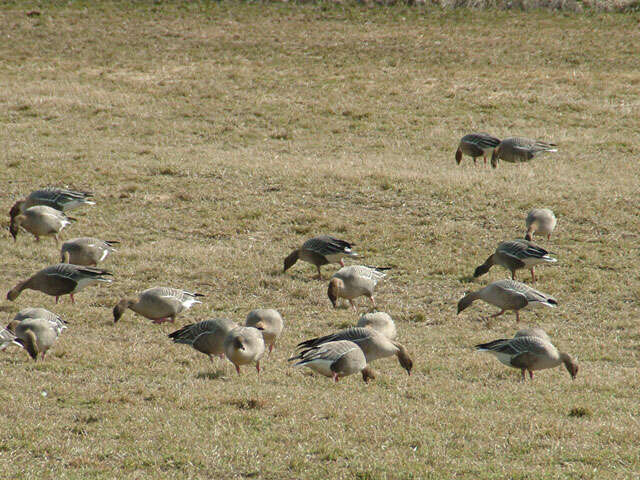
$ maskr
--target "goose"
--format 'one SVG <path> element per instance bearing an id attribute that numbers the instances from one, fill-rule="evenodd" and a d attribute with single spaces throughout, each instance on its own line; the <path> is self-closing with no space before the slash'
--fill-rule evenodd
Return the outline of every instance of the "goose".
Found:
<path id="1" fill-rule="evenodd" d="M 487 273 L 493 265 L 500 265 L 511 271 L 513 281 L 516 277 L 515 274 L 516 270 L 524 268 L 529 268 L 532 276 L 532 282 L 536 281 L 534 270 L 535 266 L 541 264 L 557 262 L 557 259 L 549 256 L 549 252 L 541 247 L 527 240 L 519 239 L 511 241 L 505 241 L 500 243 L 493 254 L 489 256 L 483 264 L 477 267 L 473 275 L 476 278 Z"/>
<path id="2" fill-rule="evenodd" d="M 353 244 L 327 235 L 323 235 L 309 239 L 303 243 L 302 247 L 293 251 L 284 261 L 284 272 L 291 267 L 299 260 L 310 263 L 316 266 L 318 274 L 316 278 L 321 279 L 322 277 L 320 267 L 327 264 L 338 263 L 344 268 L 344 262 L 342 257 L 356 257 L 359 255 L 352 251 Z"/>
<path id="3" fill-rule="evenodd" d="M 191 345 L 196 350 L 209 356 L 210 360 L 213 361 L 213 356 L 218 356 L 224 359 L 224 341 L 228 333 L 233 329 L 237 327 L 237 324 L 231 320 L 223 318 L 216 318 L 186 325 L 180 329 L 169 334 L 168 337 L 172 339 L 174 343 Z"/>
<path id="4" fill-rule="evenodd" d="M 255 309 L 248 313 L 245 323 L 245 326 L 250 327 L 255 327 L 261 330 L 265 344 L 268 348 L 270 354 L 273 350 L 276 341 L 282 332 L 284 325 L 283 318 L 277 310 L 273 309 Z"/>
<path id="5" fill-rule="evenodd" d="M 88 199 L 94 196 L 91 192 L 83 192 L 54 187 L 47 188 L 31 192 L 26 198 L 18 201 L 13 205 L 10 211 L 11 220 L 28 208 L 39 205 L 47 206 L 60 211 L 68 211 L 83 205 L 92 205 L 96 203 Z"/>
<path id="6" fill-rule="evenodd" d="M 24 348 L 35 361 L 40 353 L 42 361 L 46 354 L 56 341 L 60 332 L 53 326 L 49 320 L 42 318 L 28 318 L 23 320 L 15 325 L 15 335 L 16 337 L 13 341 Z"/>
<path id="7" fill-rule="evenodd" d="M 550 338 L 546 332 L 543 329 L 536 327 L 524 328 L 517 331 L 514 337 L 522 337 L 533 336 L 538 337 L 550 342 Z"/>
<path id="8" fill-rule="evenodd" d="M 552 210 L 545 208 L 536 208 L 529 211 L 526 218 L 526 224 L 527 230 L 525 239 L 531 241 L 535 232 L 539 232 L 547 235 L 547 239 L 549 240 L 552 232 L 554 231 L 557 221 L 555 214 Z"/>
<path id="9" fill-rule="evenodd" d="M 36 241 L 39 241 L 41 236 L 53 236 L 58 244 L 60 232 L 67 226 L 71 224 L 75 219 L 67 216 L 63 213 L 53 208 L 45 206 L 34 206 L 27 209 L 22 213 L 17 215 L 11 220 L 10 227 L 10 233 L 16 241 L 21 226 L 25 230 L 34 235 Z"/>
<path id="10" fill-rule="evenodd" d="M 354 342 L 344 340 L 323 343 L 306 349 L 289 359 L 289 361 L 299 360 L 293 366 L 306 366 L 320 374 L 328 377 L 332 377 L 335 382 L 340 378 L 360 372 L 366 384 L 370 379 L 375 379 L 375 373 L 367 366 L 367 362 L 363 352 Z"/>
<path id="11" fill-rule="evenodd" d="M 492 154 L 495 148 L 500 144 L 500 140 L 497 138 L 485 133 L 473 133 L 462 137 L 455 155 L 456 163 L 460 165 L 463 154 L 472 157 L 475 165 L 476 161 L 476 158 L 481 156 L 484 157 L 484 163 L 486 164 L 488 155 Z"/>
<path id="12" fill-rule="evenodd" d="M 357 265 L 359 266 L 347 266 L 342 268 L 332 276 L 328 288 L 328 296 L 334 308 L 337 308 L 337 302 L 338 298 L 346 298 L 354 309 L 357 310 L 356 306 L 353 300 L 360 296 L 365 296 L 370 299 L 374 307 L 377 307 L 373 296 L 375 287 L 380 279 L 387 275 L 382 270 L 388 270 L 390 267 L 372 267 Z"/>
<path id="13" fill-rule="evenodd" d="M 236 327 L 229 332 L 224 341 L 224 350 L 227 357 L 234 365 L 238 374 L 240 374 L 240 366 L 255 362 L 257 372 L 260 373 L 260 360 L 263 356 L 265 352 L 265 344 L 261 333 L 259 329 L 252 327 Z"/>
<path id="14" fill-rule="evenodd" d="M 47 320 L 57 332 L 59 335 L 65 329 L 67 328 L 67 322 L 58 315 L 43 308 L 34 308 L 30 307 L 21 310 L 14 316 L 13 320 L 19 322 L 31 318 L 41 318 Z"/>
<path id="15" fill-rule="evenodd" d="M 181 312 L 190 308 L 195 304 L 202 303 L 195 298 L 205 296 L 199 293 L 193 293 L 178 289 L 167 287 L 154 287 L 143 291 L 139 295 L 137 299 L 133 298 L 123 298 L 113 307 L 114 324 L 118 322 L 126 310 L 128 308 L 148 319 L 153 320 L 153 324 L 160 324 L 166 322 L 175 322 L 175 317 Z"/>
<path id="16" fill-rule="evenodd" d="M 557 152 L 556 144 L 543 142 L 521 137 L 513 137 L 502 140 L 498 146 L 494 149 L 491 160 L 492 167 L 496 169 L 499 159 L 512 163 L 527 162 L 539 154 L 546 152 Z"/>
<path id="17" fill-rule="evenodd" d="M 552 297 L 546 294 L 536 290 L 522 283 L 512 280 L 501 280 L 492 283 L 477 291 L 465 295 L 458 303 L 458 315 L 475 301 L 480 299 L 501 309 L 498 313 L 490 316 L 487 318 L 494 318 L 501 315 L 507 310 L 515 311 L 517 321 L 519 321 L 519 310 L 531 306 L 536 306 L 541 305 L 549 307 L 557 307 L 557 301 Z"/>
<path id="18" fill-rule="evenodd" d="M 397 331 L 395 323 L 389 314 L 380 311 L 378 312 L 373 312 L 367 313 L 361 316 L 357 323 L 356 327 L 368 327 L 378 331 L 388 338 L 390 340 L 395 340 L 397 336 Z"/>
<path id="19" fill-rule="evenodd" d="M 69 264 L 58 264 L 44 268 L 30 277 L 26 280 L 19 283 L 11 290 L 7 293 L 7 299 L 13 301 L 20 295 L 23 290 L 28 289 L 40 291 L 48 295 L 56 297 L 57 304 L 59 297 L 66 294 L 70 294 L 72 303 L 75 303 L 73 295 L 86 287 L 100 282 L 111 283 L 113 279 L 105 278 L 107 276 L 113 276 L 110 272 L 100 269 Z"/>
<path id="20" fill-rule="evenodd" d="M 370 328 L 356 327 L 352 327 L 332 334 L 304 341 L 298 344 L 297 349 L 306 349 L 320 345 L 329 342 L 345 340 L 353 342 L 361 348 L 366 358 L 366 363 L 369 364 L 378 359 L 392 356 L 396 356 L 400 364 L 407 372 L 409 376 L 413 367 L 413 362 L 406 348 L 398 342 L 389 339 L 383 334 Z"/>
<path id="21" fill-rule="evenodd" d="M 118 241 L 104 241 L 96 238 L 88 237 L 82 237 L 69 240 L 63 243 L 61 249 L 61 263 L 71 263 L 76 265 L 95 266 L 106 258 L 111 252 L 115 252 L 114 244 L 118 244 Z"/>
<path id="22" fill-rule="evenodd" d="M 562 363 L 570 374 L 572 379 L 576 378 L 578 371 L 578 364 L 569 354 L 561 352 L 549 341 L 545 333 L 545 338 L 538 336 L 516 336 L 511 339 L 501 339 L 474 346 L 479 351 L 488 352 L 496 356 L 501 363 L 511 367 L 520 369 L 523 381 L 525 380 L 525 371 L 529 371 L 529 376 L 533 380 L 533 371 L 554 368 Z"/>

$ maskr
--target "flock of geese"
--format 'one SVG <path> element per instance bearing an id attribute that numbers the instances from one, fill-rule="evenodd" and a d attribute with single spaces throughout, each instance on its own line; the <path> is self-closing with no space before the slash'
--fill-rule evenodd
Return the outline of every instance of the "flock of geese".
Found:
<path id="1" fill-rule="evenodd" d="M 414 365 L 407 348 L 397 341 L 397 328 L 390 315 L 379 310 L 361 316 L 356 326 L 298 343 L 296 352 L 289 360 L 296 366 L 305 366 L 336 381 L 341 377 L 360 373 L 365 383 L 376 377 L 370 365 L 377 359 L 395 356 L 409 375 Z M 558 303 L 553 297 L 516 280 L 516 271 L 523 269 L 530 270 L 532 282 L 536 282 L 535 267 L 557 261 L 548 251 L 533 242 L 533 234 L 543 234 L 550 240 L 557 219 L 550 209 L 533 209 L 526 215 L 526 237 L 499 243 L 496 249 L 474 272 L 474 278 L 486 274 L 495 264 L 511 271 L 511 279 L 496 281 L 477 291 L 466 294 L 457 304 L 458 315 L 478 299 L 493 305 L 500 311 L 486 318 L 493 318 L 512 310 L 520 320 L 520 310 L 537 306 L 555 307 Z M 211 358 L 229 359 L 239 374 L 241 366 L 253 364 L 260 373 L 260 361 L 268 350 L 270 354 L 284 328 L 283 316 L 275 309 L 256 309 L 249 313 L 243 326 L 222 317 L 189 324 L 167 335 L 174 343 L 188 345 Z M 111 282 L 112 273 L 97 266 L 116 250 L 118 242 L 82 237 L 63 242 L 60 251 L 61 263 L 46 267 L 16 285 L 6 295 L 12 302 L 26 289 L 39 291 L 56 298 L 68 294 L 74 304 L 74 294 L 91 285 Z M 310 238 L 283 260 L 285 272 L 299 260 L 315 265 L 318 279 L 322 279 L 321 266 L 337 263 L 342 267 L 330 277 L 326 294 L 334 308 L 344 298 L 357 311 L 355 299 L 364 296 L 376 307 L 374 296 L 376 286 L 388 268 L 359 265 L 345 266 L 344 258 L 359 258 L 351 243 L 328 235 Z M 38 242 L 41 237 L 53 236 L 58 246 L 60 231 L 76 220 L 64 213 L 84 205 L 94 204 L 91 193 L 51 187 L 35 191 L 13 205 L 10 211 L 10 231 L 15 241 L 21 229 L 31 233 Z M 564 364 L 573 379 L 577 376 L 578 365 L 568 354 L 559 352 L 545 332 L 538 328 L 526 328 L 517 332 L 514 337 L 476 345 L 477 350 L 492 353 L 505 365 L 520 369 L 523 380 L 527 371 L 532 379 L 533 372 Z M 67 325 L 58 315 L 42 308 L 27 308 L 20 311 L 0 334 L 0 351 L 13 344 L 24 348 L 33 359 L 43 358 Z M 180 313 L 200 303 L 201 294 L 174 288 L 159 286 L 142 291 L 135 297 L 121 299 L 113 308 L 114 323 L 118 322 L 128 309 L 156 323 L 173 322 Z M 500 140 L 486 133 L 464 135 L 455 154 L 456 163 L 461 163 L 463 153 L 473 158 L 490 156 L 494 169 L 499 159 L 511 162 L 528 161 L 540 153 L 556 151 L 555 145 L 517 137 Z"/>

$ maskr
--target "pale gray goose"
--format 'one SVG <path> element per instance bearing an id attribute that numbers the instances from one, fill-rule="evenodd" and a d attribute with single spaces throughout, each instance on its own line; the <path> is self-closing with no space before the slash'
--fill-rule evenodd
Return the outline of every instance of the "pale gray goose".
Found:
<path id="1" fill-rule="evenodd" d="M 276 341 L 282 333 L 284 326 L 284 322 L 282 317 L 278 311 L 274 309 L 255 309 L 248 313 L 245 323 L 245 326 L 258 328 L 262 333 L 265 344 L 268 348 L 270 354 L 273 351 Z"/>
<path id="2" fill-rule="evenodd" d="M 328 377 L 332 377 L 335 382 L 340 378 L 361 372 L 365 383 L 376 377 L 368 365 L 363 351 L 354 342 L 343 340 L 340 341 L 332 341 L 308 348 L 289 359 L 291 361 L 298 360 L 293 366 L 305 366 L 310 368 L 320 374 Z"/>
<path id="3" fill-rule="evenodd" d="M 334 274 L 329 282 L 327 294 L 334 308 L 337 308 L 337 299 L 344 298 L 348 300 L 355 311 L 357 307 L 353 301 L 356 297 L 365 296 L 369 298 L 375 308 L 374 290 L 379 280 L 387 275 L 382 271 L 390 269 L 389 267 L 371 267 L 358 265 L 344 267 Z"/>
<path id="4" fill-rule="evenodd" d="M 7 299 L 13 301 L 18 297 L 23 290 L 28 289 L 36 290 L 55 297 L 57 303 L 60 296 L 70 294 L 72 303 L 75 303 L 73 294 L 78 292 L 88 286 L 102 282 L 110 283 L 113 281 L 105 276 L 113 276 L 110 272 L 101 269 L 68 264 L 58 264 L 52 266 L 46 267 L 30 277 L 26 280 L 19 283 L 11 290 L 7 293 Z"/>
<path id="5" fill-rule="evenodd" d="M 524 337 L 533 336 L 538 337 L 550 342 L 550 338 L 546 332 L 542 329 L 538 327 L 529 327 L 518 330 L 514 336 L 514 337 Z"/>
<path id="6" fill-rule="evenodd" d="M 137 298 L 123 298 L 115 305 L 113 310 L 114 320 L 116 324 L 128 308 L 148 319 L 153 320 L 153 324 L 160 324 L 166 322 L 174 322 L 177 315 L 183 311 L 192 307 L 193 305 L 202 303 L 195 298 L 205 296 L 199 293 L 194 293 L 179 289 L 168 287 L 153 287 L 141 292 Z"/>
<path id="7" fill-rule="evenodd" d="M 574 380 L 578 374 L 578 365 L 569 354 L 560 352 L 549 340 L 545 333 L 546 338 L 539 336 L 516 336 L 511 339 L 501 339 L 475 346 L 476 350 L 488 352 L 496 356 L 501 363 L 511 367 L 520 369 L 524 381 L 526 372 L 528 371 L 531 379 L 533 379 L 533 371 L 556 367 L 563 363 Z"/>
<path id="8" fill-rule="evenodd" d="M 24 348 L 35 361 L 37 359 L 39 353 L 43 361 L 47 352 L 57 340 L 60 332 L 53 326 L 49 320 L 42 318 L 28 318 L 19 322 L 15 326 L 15 337 L 14 342 L 18 344 Z"/>
<path id="9" fill-rule="evenodd" d="M 501 242 L 498 246 L 493 254 L 489 256 L 485 262 L 476 268 L 473 276 L 476 278 L 487 273 L 493 265 L 500 265 L 511 271 L 512 279 L 515 280 L 515 273 L 518 269 L 527 268 L 531 271 L 532 281 L 536 281 L 534 270 L 535 266 L 541 264 L 557 262 L 557 259 L 550 256 L 548 251 L 532 242 L 522 239 L 515 239 L 517 240 Z"/>
<path id="10" fill-rule="evenodd" d="M 293 251 L 284 261 L 284 272 L 291 267 L 299 260 L 301 260 L 315 265 L 318 273 L 317 278 L 322 278 L 320 267 L 327 264 L 338 263 L 342 266 L 345 266 L 342 257 L 356 257 L 359 255 L 352 251 L 352 243 L 327 235 L 323 235 L 309 239 L 303 243 L 302 247 Z"/>
<path id="11" fill-rule="evenodd" d="M 27 209 L 22 213 L 17 215 L 11 220 L 10 227 L 10 232 L 15 241 L 21 228 L 35 236 L 36 241 L 39 241 L 41 236 L 53 236 L 58 243 L 60 233 L 66 226 L 71 224 L 75 219 L 68 217 L 62 212 L 47 206 L 34 206 Z"/>
<path id="12" fill-rule="evenodd" d="M 207 355 L 213 362 L 213 356 L 218 356 L 224 359 L 224 342 L 227 335 L 230 331 L 238 326 L 236 323 L 231 320 L 223 318 L 218 318 L 190 324 L 176 331 L 169 334 L 168 337 L 172 339 L 174 343 L 191 345 L 196 350 Z"/>
<path id="13" fill-rule="evenodd" d="M 43 308 L 38 308 L 31 307 L 20 310 L 14 317 L 13 320 L 20 322 L 26 319 L 33 318 L 41 318 L 49 321 L 58 334 L 62 333 L 63 330 L 67 328 L 67 322 L 58 315 L 50 311 Z"/>
<path id="14" fill-rule="evenodd" d="M 548 235 L 547 236 L 548 241 L 555 228 L 557 223 L 557 219 L 553 211 L 547 208 L 536 208 L 529 211 L 525 221 L 527 230 L 525 239 L 532 240 L 533 235 L 537 232 Z"/>
<path id="15" fill-rule="evenodd" d="M 520 137 L 513 137 L 502 140 L 498 146 L 494 149 L 491 160 L 492 167 L 497 168 L 499 158 L 510 163 L 527 162 L 539 154 L 546 152 L 557 152 L 556 144 Z"/>
<path id="16" fill-rule="evenodd" d="M 516 315 L 516 320 L 519 321 L 519 310 L 531 306 L 538 306 L 557 307 L 557 301 L 552 297 L 546 294 L 536 290 L 522 283 L 512 280 L 501 280 L 492 283 L 477 291 L 465 295 L 458 303 L 458 314 L 464 310 L 477 300 L 482 300 L 501 309 L 498 313 L 490 316 L 487 318 L 494 318 L 501 315 L 507 310 L 514 311 Z"/>
<path id="17" fill-rule="evenodd" d="M 368 327 L 378 331 L 384 335 L 390 340 L 395 340 L 397 336 L 397 328 L 391 316 L 385 312 L 380 311 L 376 312 L 370 312 L 361 316 L 357 323 L 356 327 Z"/>
<path id="18" fill-rule="evenodd" d="M 487 160 L 487 156 L 492 154 L 495 147 L 497 147 L 500 143 L 499 139 L 486 133 L 473 133 L 462 137 L 455 155 L 456 163 L 460 165 L 463 154 L 472 157 L 475 165 L 477 157 L 484 157 L 484 163 L 486 164 Z"/>
<path id="19" fill-rule="evenodd" d="M 259 329 L 252 327 L 236 327 L 229 332 L 224 341 L 225 355 L 234 365 L 238 374 L 240 374 L 240 367 L 255 362 L 257 372 L 260 373 L 260 361 L 265 352 L 265 344 L 261 333 Z"/>
<path id="20" fill-rule="evenodd" d="M 114 245 L 120 243 L 117 241 L 105 241 L 91 237 L 81 237 L 66 241 L 62 244 L 61 251 L 61 259 L 62 263 L 71 263 L 76 265 L 95 266 L 100 262 L 106 259 L 109 254 L 116 251 Z"/>
<path id="21" fill-rule="evenodd" d="M 17 201 L 10 210 L 10 215 L 11 219 L 18 215 L 28 208 L 38 205 L 42 205 L 50 207 L 60 211 L 67 211 L 78 207 L 82 205 L 92 205 L 96 203 L 88 199 L 94 196 L 91 192 L 85 192 L 75 191 L 63 188 L 49 187 L 44 189 L 33 191 L 24 199 Z"/>

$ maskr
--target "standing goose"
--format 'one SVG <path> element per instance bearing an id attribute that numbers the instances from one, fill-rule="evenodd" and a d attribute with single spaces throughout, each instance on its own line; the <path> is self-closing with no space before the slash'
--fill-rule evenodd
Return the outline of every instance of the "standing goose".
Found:
<path id="1" fill-rule="evenodd" d="M 253 327 L 260 329 L 266 346 L 268 346 L 269 352 L 270 354 L 275 346 L 275 342 L 282 332 L 284 325 L 283 318 L 277 310 L 273 309 L 256 309 L 248 313 L 244 326 Z"/>
<path id="2" fill-rule="evenodd" d="M 298 360 L 293 366 L 306 366 L 320 374 L 328 377 L 332 377 L 336 383 L 340 377 L 343 377 L 360 372 L 366 384 L 371 379 L 376 378 L 373 372 L 367 365 L 367 361 L 363 352 L 356 344 L 350 341 L 341 340 L 328 342 L 306 349 L 289 359 L 289 361 Z"/>
<path id="3" fill-rule="evenodd" d="M 75 219 L 68 217 L 62 212 L 47 206 L 34 206 L 25 210 L 24 212 L 13 217 L 10 224 L 10 233 L 16 241 L 19 232 L 20 226 L 33 235 L 38 242 L 41 236 L 54 236 L 56 243 L 59 241 L 59 235 L 61 231 Z"/>
<path id="4" fill-rule="evenodd" d="M 26 319 L 35 318 L 41 318 L 47 320 L 57 332 L 59 335 L 65 329 L 67 328 L 67 322 L 58 315 L 43 308 L 26 308 L 19 311 L 13 318 L 14 321 L 20 322 Z"/>
<path id="5" fill-rule="evenodd" d="M 110 272 L 100 269 L 69 264 L 58 264 L 44 268 L 24 281 L 19 283 L 11 290 L 7 293 L 7 300 L 14 301 L 24 289 L 30 289 L 40 291 L 48 295 L 56 296 L 56 304 L 60 296 L 70 294 L 72 303 L 75 303 L 73 294 L 77 293 L 87 286 L 102 282 L 111 283 L 113 279 L 105 278 L 105 276 L 113 276 Z"/>
<path id="6" fill-rule="evenodd" d="M 555 228 L 557 221 L 555 214 L 552 210 L 545 208 L 536 208 L 529 211 L 526 220 L 526 224 L 527 230 L 525 239 L 531 241 L 535 232 L 539 232 L 542 234 L 546 234 L 549 241 L 551 234 Z"/>
<path id="7" fill-rule="evenodd" d="M 527 240 L 517 239 L 517 240 L 501 242 L 498 246 L 493 254 L 489 256 L 485 262 L 476 268 L 473 276 L 476 278 L 487 273 L 493 265 L 500 265 L 511 271 L 512 279 L 515 280 L 515 274 L 516 270 L 524 268 L 529 268 L 534 282 L 536 281 L 534 270 L 535 266 L 540 264 L 557 262 L 557 259 L 549 256 L 549 252 L 541 247 Z"/>
<path id="8" fill-rule="evenodd" d="M 394 322 L 390 315 L 384 312 L 370 312 L 361 316 L 357 323 L 357 327 L 369 327 L 381 333 L 390 340 L 395 340 L 397 336 L 397 330 Z"/>
<path id="9" fill-rule="evenodd" d="M 228 319 L 220 318 L 189 324 L 176 331 L 169 334 L 168 337 L 172 339 L 174 343 L 191 345 L 196 350 L 209 356 L 210 360 L 213 361 L 213 356 L 217 355 L 221 358 L 224 358 L 224 341 L 229 332 L 233 329 L 237 327 L 236 323 Z"/>
<path id="10" fill-rule="evenodd" d="M 29 194 L 25 199 L 17 201 L 12 207 L 10 211 L 10 215 L 11 219 L 33 206 L 42 205 L 50 207 L 60 211 L 68 211 L 83 205 L 92 205 L 96 203 L 88 199 L 94 196 L 92 193 L 75 191 L 62 188 L 51 187 L 35 191 Z"/>
<path id="11" fill-rule="evenodd" d="M 510 163 L 527 162 L 539 154 L 545 152 L 557 152 L 556 144 L 548 143 L 521 137 L 513 137 L 502 140 L 498 146 L 494 149 L 491 160 L 492 167 L 497 168 L 499 158 Z"/>
<path id="12" fill-rule="evenodd" d="M 260 360 L 263 356 L 265 352 L 265 344 L 261 332 L 257 328 L 251 327 L 237 327 L 229 332 L 224 341 L 224 347 L 226 356 L 234 365 L 238 374 L 240 374 L 240 366 L 249 364 L 255 362 L 257 372 L 260 373 Z"/>
<path id="13" fill-rule="evenodd" d="M 327 235 L 312 238 L 304 242 L 301 248 L 295 250 L 288 256 L 284 259 L 284 272 L 291 267 L 299 260 L 310 263 L 316 266 L 318 273 L 317 278 L 322 278 L 320 267 L 327 264 L 338 263 L 344 268 L 344 263 L 341 257 L 358 257 L 357 253 L 352 251 L 353 244 Z"/>
<path id="14" fill-rule="evenodd" d="M 113 245 L 120 243 L 117 241 L 104 241 L 96 238 L 88 237 L 82 237 L 69 240 L 63 243 L 61 249 L 61 261 L 64 263 L 71 263 L 76 265 L 95 266 L 102 261 L 112 252 L 116 251 Z"/>
<path id="15" fill-rule="evenodd" d="M 56 341 L 60 332 L 53 326 L 49 320 L 42 318 L 28 318 L 23 320 L 15 325 L 15 337 L 14 342 L 23 347 L 35 361 L 40 353 L 43 361 L 46 354 Z"/>
<path id="16" fill-rule="evenodd" d="M 380 279 L 387 275 L 382 270 L 389 270 L 389 267 L 348 266 L 346 266 L 342 268 L 332 276 L 328 288 L 328 296 L 334 308 L 337 308 L 337 302 L 338 298 L 346 298 L 354 309 L 357 310 L 356 306 L 353 300 L 360 296 L 365 296 L 370 299 L 374 307 L 376 306 L 375 300 L 373 296 L 375 287 Z"/>
<path id="17" fill-rule="evenodd" d="M 456 163 L 460 165 L 463 154 L 472 157 L 475 165 L 477 157 L 484 157 L 484 163 L 486 164 L 487 160 L 487 156 L 492 154 L 495 148 L 500 144 L 500 140 L 497 138 L 485 133 L 475 133 L 466 135 L 461 139 L 455 155 Z"/>
<path id="18" fill-rule="evenodd" d="M 123 298 L 115 306 L 113 310 L 114 320 L 116 324 L 128 308 L 148 319 L 153 320 L 153 324 L 160 324 L 166 322 L 175 322 L 175 317 L 181 312 L 190 308 L 195 304 L 202 303 L 195 298 L 205 296 L 199 293 L 193 293 L 178 289 L 167 287 L 155 287 L 142 291 L 137 298 Z"/>
<path id="19" fill-rule="evenodd" d="M 539 370 L 553 368 L 563 363 L 573 380 L 578 374 L 578 365 L 569 354 L 559 352 L 545 334 L 545 338 L 538 336 L 516 336 L 511 339 L 502 339 L 474 346 L 479 351 L 488 352 L 496 356 L 501 363 L 521 370 L 522 379 L 525 380 L 525 371 L 529 372 L 530 378 L 533 379 L 533 370 Z"/>
<path id="20" fill-rule="evenodd" d="M 402 344 L 391 340 L 381 333 L 370 328 L 356 327 L 342 330 L 333 334 L 304 341 L 298 344 L 298 349 L 306 349 L 324 344 L 328 342 L 332 342 L 344 340 L 355 343 L 363 352 L 366 358 L 366 363 L 369 364 L 378 359 L 392 356 L 396 356 L 400 364 L 407 372 L 410 376 L 413 365 L 413 363 L 407 350 Z"/>
<path id="21" fill-rule="evenodd" d="M 467 308 L 475 301 L 479 299 L 484 301 L 501 309 L 498 313 L 490 316 L 487 318 L 494 318 L 503 314 L 506 310 L 515 311 L 517 321 L 519 321 L 519 310 L 531 306 L 536 306 L 543 305 L 549 307 L 557 307 L 557 300 L 524 284 L 513 280 L 501 280 L 492 283 L 477 291 L 466 294 L 458 303 L 458 314 Z"/>

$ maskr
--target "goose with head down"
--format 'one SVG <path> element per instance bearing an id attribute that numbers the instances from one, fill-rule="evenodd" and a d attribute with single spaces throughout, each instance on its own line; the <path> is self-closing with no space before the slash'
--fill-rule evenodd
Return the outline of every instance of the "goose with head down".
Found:
<path id="1" fill-rule="evenodd" d="M 37 190 L 32 192 L 25 198 L 16 202 L 10 210 L 10 216 L 12 220 L 27 209 L 31 207 L 41 205 L 53 208 L 61 212 L 71 210 L 82 205 L 92 205 L 96 203 L 89 199 L 94 195 L 90 192 L 75 191 L 64 188 L 52 187 Z"/>
<path id="2" fill-rule="evenodd" d="M 278 311 L 274 309 L 255 309 L 248 313 L 244 326 L 257 328 L 261 330 L 265 344 L 268 348 L 270 354 L 273 351 L 276 341 L 282 333 L 284 326 L 284 322 L 282 317 Z"/>
<path id="3" fill-rule="evenodd" d="M 477 157 L 484 157 L 484 163 L 486 164 L 487 160 L 487 156 L 491 155 L 496 147 L 500 144 L 500 140 L 486 133 L 473 133 L 462 137 L 455 155 L 456 163 L 460 165 L 463 154 L 472 157 L 475 165 Z"/>
<path id="4" fill-rule="evenodd" d="M 289 361 L 297 361 L 293 366 L 306 366 L 320 374 L 328 377 L 332 377 L 335 382 L 340 378 L 361 372 L 363 380 L 367 383 L 371 379 L 375 378 L 374 372 L 369 368 L 363 351 L 353 342 L 345 340 L 337 340 L 324 343 L 304 349 L 295 356 L 290 358 Z"/>
<path id="5" fill-rule="evenodd" d="M 327 294 L 334 308 L 337 308 L 337 299 L 344 298 L 348 300 L 354 310 L 358 310 L 353 300 L 361 296 L 365 296 L 369 298 L 375 308 L 374 290 L 380 279 L 384 278 L 386 275 L 383 271 L 391 268 L 387 267 L 373 267 L 359 265 L 344 267 L 334 274 L 329 282 Z"/>
<path id="6" fill-rule="evenodd" d="M 489 256 L 485 262 L 476 268 L 473 276 L 476 278 L 487 273 L 493 265 L 500 265 L 511 271 L 512 276 L 512 280 L 515 280 L 515 273 L 518 269 L 527 268 L 531 271 L 532 281 L 536 281 L 534 270 L 535 266 L 547 263 L 554 263 L 558 260 L 550 256 L 548 251 L 541 247 L 527 240 L 521 239 L 517 239 L 512 241 L 505 241 L 500 243 L 493 254 Z"/>
<path id="7" fill-rule="evenodd" d="M 557 223 L 557 219 L 553 211 L 547 208 L 536 208 L 529 211 L 525 220 L 527 231 L 524 239 L 531 241 L 534 234 L 538 232 L 547 236 L 548 241 L 555 228 Z"/>
<path id="8" fill-rule="evenodd" d="M 120 243 L 117 241 L 106 241 L 91 237 L 82 237 L 66 241 L 62 244 L 61 251 L 61 261 L 64 263 L 69 263 L 77 265 L 96 266 L 100 262 L 106 259 L 109 254 L 116 251 L 114 245 Z"/>
<path id="9" fill-rule="evenodd" d="M 260 361 L 265 352 L 265 345 L 261 331 L 253 327 L 236 327 L 229 332 L 224 341 L 225 355 L 234 365 L 238 374 L 240 374 L 240 366 L 255 363 L 258 374 L 260 373 Z"/>
<path id="10" fill-rule="evenodd" d="M 309 239 L 303 243 L 302 247 L 293 251 L 284 261 L 284 271 L 288 270 L 299 260 L 310 263 L 316 266 L 318 274 L 316 278 L 322 278 L 320 267 L 327 264 L 338 263 L 344 267 L 343 257 L 356 257 L 359 255 L 352 250 L 353 244 L 327 235 L 323 235 Z"/>
<path id="11" fill-rule="evenodd" d="M 154 324 L 160 324 L 166 322 L 174 322 L 177 315 L 195 305 L 202 302 L 196 299 L 205 295 L 198 293 L 194 293 L 179 289 L 168 287 L 153 287 L 141 292 L 137 298 L 123 298 L 116 304 L 113 310 L 114 319 L 114 323 L 118 322 L 126 310 L 130 309 L 148 319 L 152 320 Z"/>
<path id="12" fill-rule="evenodd" d="M 493 168 L 497 167 L 499 159 L 512 163 L 527 162 L 542 153 L 549 152 L 557 152 L 556 144 L 539 141 L 522 137 L 513 137 L 502 140 L 498 146 L 494 150 L 492 154 L 491 163 Z"/>
<path id="13" fill-rule="evenodd" d="M 35 236 L 36 241 L 39 241 L 41 236 L 53 236 L 57 244 L 61 232 L 66 226 L 71 224 L 75 219 L 68 217 L 62 212 L 47 206 L 33 206 L 12 218 L 9 230 L 15 241 L 21 228 Z"/>
<path id="14" fill-rule="evenodd" d="M 223 318 L 216 318 L 186 325 L 180 329 L 169 334 L 168 337 L 172 339 L 174 343 L 191 345 L 196 350 L 207 355 L 213 362 L 213 356 L 218 356 L 224 358 L 225 349 L 224 344 L 225 338 L 231 330 L 237 327 L 237 324 L 231 320 Z"/>

